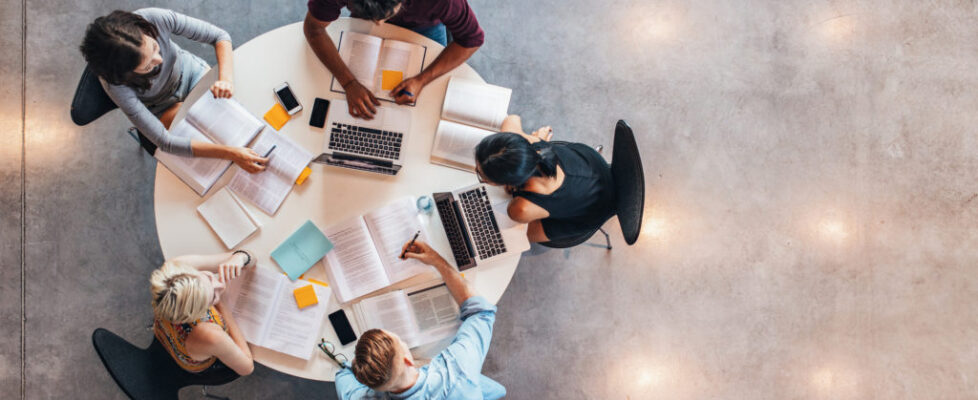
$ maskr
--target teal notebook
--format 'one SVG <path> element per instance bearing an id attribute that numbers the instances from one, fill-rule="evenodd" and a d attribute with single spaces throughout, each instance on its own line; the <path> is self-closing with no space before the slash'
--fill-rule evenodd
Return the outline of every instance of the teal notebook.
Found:
<path id="1" fill-rule="evenodd" d="M 314 223 L 307 220 L 301 227 L 271 253 L 272 257 L 289 277 L 293 281 L 303 274 L 330 251 L 334 246 Z"/>

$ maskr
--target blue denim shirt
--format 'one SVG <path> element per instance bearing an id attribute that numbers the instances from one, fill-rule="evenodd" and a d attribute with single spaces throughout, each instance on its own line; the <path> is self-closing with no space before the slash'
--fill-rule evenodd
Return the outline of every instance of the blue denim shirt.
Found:
<path id="1" fill-rule="evenodd" d="M 338 395 L 343 400 L 379 399 L 484 399 L 480 384 L 481 369 L 490 344 L 495 317 L 496 307 L 480 296 L 468 298 L 461 307 L 460 317 L 463 321 L 452 343 L 435 357 L 426 365 L 419 368 L 418 381 L 408 390 L 399 394 L 377 392 L 358 382 L 349 368 L 344 368 L 336 373 L 335 382 Z"/>

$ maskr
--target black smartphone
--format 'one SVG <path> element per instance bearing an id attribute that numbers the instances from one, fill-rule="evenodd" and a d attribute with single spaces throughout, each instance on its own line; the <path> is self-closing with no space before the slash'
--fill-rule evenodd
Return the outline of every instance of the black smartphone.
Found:
<path id="1" fill-rule="evenodd" d="M 329 104 L 329 101 L 321 98 L 316 98 L 314 104 L 311 117 L 309 123 L 312 126 L 319 128 L 323 128 L 325 123 L 328 108 Z"/>
<path id="2" fill-rule="evenodd" d="M 357 338 L 343 310 L 341 310 L 334 312 L 329 315 L 329 319 L 333 328 L 336 333 L 341 345 L 346 345 L 356 340 Z"/>

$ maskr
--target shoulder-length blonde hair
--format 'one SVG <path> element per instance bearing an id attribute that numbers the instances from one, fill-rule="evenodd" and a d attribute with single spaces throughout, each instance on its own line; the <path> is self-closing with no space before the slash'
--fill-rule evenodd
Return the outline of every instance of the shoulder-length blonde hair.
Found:
<path id="1" fill-rule="evenodd" d="M 201 281 L 196 269 L 178 262 L 167 261 L 158 269 L 153 272 L 150 278 L 150 288 L 152 296 L 152 305 L 155 317 L 174 323 L 180 324 L 193 322 L 204 317 L 211 306 L 212 294 L 205 287 Z"/>

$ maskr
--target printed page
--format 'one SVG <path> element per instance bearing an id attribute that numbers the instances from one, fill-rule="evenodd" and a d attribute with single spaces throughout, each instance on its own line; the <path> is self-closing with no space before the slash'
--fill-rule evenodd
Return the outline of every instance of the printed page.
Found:
<path id="1" fill-rule="evenodd" d="M 384 71 L 389 71 L 400 75 L 402 80 L 413 77 L 421 72 L 425 51 L 424 46 L 395 40 L 387 39 L 383 43 L 374 79 L 374 93 L 376 97 L 391 101 L 395 100 L 389 94 L 395 84 L 395 80 L 388 77 L 389 85 L 385 87 Z"/>
<path id="2" fill-rule="evenodd" d="M 229 305 L 233 315 L 248 342 L 261 346 L 269 322 L 272 317 L 272 313 L 278 293 L 287 280 L 285 276 L 280 274 L 269 268 L 258 266 L 251 268 L 247 268 L 244 273 L 233 281 L 226 295 L 229 295 Z"/>
<path id="3" fill-rule="evenodd" d="M 201 196 L 205 194 L 229 167 L 231 162 L 223 159 L 199 157 L 185 157 L 176 155 L 159 150 L 153 156 Z M 190 138 L 198 141 L 211 143 L 212 141 L 205 136 L 185 119 L 169 130 L 170 135 Z"/>
<path id="4" fill-rule="evenodd" d="M 454 335 L 460 325 L 459 314 L 459 309 L 447 287 L 443 284 L 408 294 L 419 330 L 422 343 L 428 343 Z"/>
<path id="5" fill-rule="evenodd" d="M 323 324 L 330 292 L 328 287 L 301 280 L 294 282 L 287 282 L 278 293 L 277 305 L 268 324 L 263 342 L 261 346 L 299 358 L 308 360 L 312 355 Z M 293 292 L 294 290 L 312 284 L 316 293 L 319 303 L 302 309 L 298 308 Z"/>
<path id="6" fill-rule="evenodd" d="M 222 241 L 227 249 L 231 249 L 256 231 L 258 227 L 245 210 L 227 188 L 222 188 L 203 203 L 196 210 L 215 232 Z"/>
<path id="7" fill-rule="evenodd" d="M 498 131 L 507 114 L 512 90 L 498 86 L 481 83 L 453 76 L 448 83 L 441 118 L 493 131 Z"/>
<path id="8" fill-rule="evenodd" d="M 357 216 L 323 230 L 327 237 L 335 246 L 333 250 L 328 253 L 324 259 L 325 270 L 338 300 L 343 303 L 387 286 L 391 284 L 381 260 L 375 248 L 369 232 L 362 218 Z"/>
<path id="9" fill-rule="evenodd" d="M 197 100 L 190 109 L 186 119 L 211 138 L 215 142 L 234 147 L 242 147 L 248 144 L 263 128 L 264 124 L 244 108 L 240 103 L 233 99 L 217 99 L 208 91 Z"/>
<path id="10" fill-rule="evenodd" d="M 437 129 L 431 155 L 432 162 L 472 172 L 475 170 L 475 148 L 483 138 L 492 134 L 494 132 L 445 120 L 440 120 Z"/>
<path id="11" fill-rule="evenodd" d="M 413 311 L 407 296 L 403 290 L 397 290 L 381 295 L 366 299 L 361 302 L 367 325 L 363 330 L 374 329 L 384 329 L 395 333 L 410 347 L 415 347 L 419 345 L 418 330 Z"/>
<path id="12" fill-rule="evenodd" d="M 383 40 L 381 38 L 356 32 L 344 31 L 343 30 L 339 50 L 340 56 L 351 72 L 360 83 L 370 91 L 375 91 L 374 77 L 375 77 Z M 342 91 L 342 88 L 334 78 L 332 90 L 338 91 Z"/>
<path id="13" fill-rule="evenodd" d="M 234 192 L 250 201 L 267 214 L 274 215 L 292 189 L 295 181 L 304 168 L 311 162 L 313 155 L 286 136 L 272 132 L 261 136 L 254 147 L 255 152 L 261 155 L 265 155 L 272 146 L 276 146 L 275 150 L 271 153 L 269 163 L 265 171 L 253 174 L 238 168 L 237 172 L 228 185 Z"/>
<path id="14" fill-rule="evenodd" d="M 385 267 L 391 283 L 395 283 L 419 274 L 431 271 L 431 267 L 413 259 L 401 260 L 400 255 L 404 245 L 410 241 L 418 231 L 422 231 L 417 240 L 428 241 L 424 228 L 415 204 L 415 200 L 411 197 L 404 197 L 388 205 L 365 214 L 363 218 L 369 230 L 378 254 Z"/>

